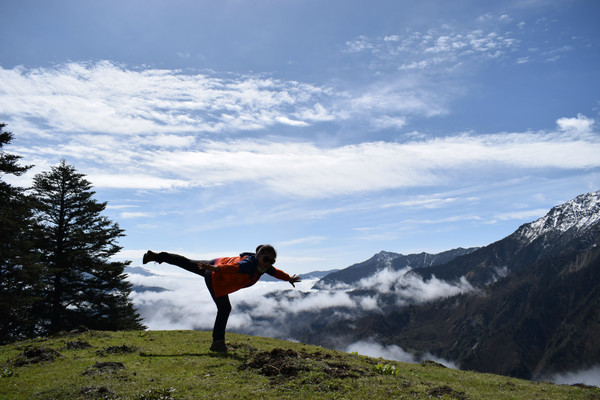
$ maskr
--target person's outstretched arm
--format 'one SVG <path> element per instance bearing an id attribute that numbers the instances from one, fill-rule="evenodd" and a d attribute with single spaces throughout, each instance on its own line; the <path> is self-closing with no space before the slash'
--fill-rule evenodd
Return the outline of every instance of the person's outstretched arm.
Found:
<path id="1" fill-rule="evenodd" d="M 219 267 L 215 265 L 210 264 L 203 262 L 199 262 L 198 264 L 199 268 L 211 271 L 218 271 L 219 269 Z"/>
<path id="2" fill-rule="evenodd" d="M 299 282 L 301 281 L 301 277 L 297 275 L 293 275 L 289 278 L 288 282 L 292 284 L 293 287 L 295 287 L 295 283 Z"/>
<path id="3" fill-rule="evenodd" d="M 270 275 L 276 277 L 275 278 L 289 282 L 293 286 L 295 287 L 295 283 L 299 282 L 301 281 L 301 277 L 297 275 L 293 275 L 291 276 L 283 271 L 272 266 L 265 272 Z"/>

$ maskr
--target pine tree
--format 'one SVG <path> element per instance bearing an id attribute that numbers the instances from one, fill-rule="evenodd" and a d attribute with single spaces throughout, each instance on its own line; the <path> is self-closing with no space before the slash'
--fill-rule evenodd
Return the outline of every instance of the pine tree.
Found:
<path id="1" fill-rule="evenodd" d="M 108 203 L 95 201 L 91 183 L 64 161 L 50 171 L 35 175 L 32 195 L 36 201 L 35 212 L 40 227 L 38 242 L 44 264 L 42 301 L 38 310 L 39 319 L 46 331 L 51 333 L 85 326 L 90 329 L 111 330 L 145 328 L 140 324 L 141 319 L 129 299 L 131 284 L 125 280 L 124 269 L 129 262 L 112 262 L 108 260 L 122 248 L 117 245 L 117 239 L 125 235 L 120 226 L 101 215 Z"/>
<path id="2" fill-rule="evenodd" d="M 38 299 L 36 295 L 38 291 L 40 266 L 37 262 L 38 254 L 34 246 L 32 235 L 34 225 L 29 201 L 22 188 L 15 187 L 0 179 L 0 246 L 0 343 L 6 343 L 31 337 L 36 336 L 39 331 L 35 319 L 32 315 L 32 310 Z M 0 177 L 9 174 L 18 176 L 26 172 L 31 167 L 19 165 L 20 156 L 7 153 L 2 148 L 13 140 L 13 134 L 4 130 L 5 124 L 0 124 Z"/>

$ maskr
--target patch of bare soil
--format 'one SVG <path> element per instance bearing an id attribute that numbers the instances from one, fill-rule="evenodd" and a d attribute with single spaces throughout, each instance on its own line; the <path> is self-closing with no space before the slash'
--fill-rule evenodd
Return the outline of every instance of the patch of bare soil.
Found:
<path id="1" fill-rule="evenodd" d="M 443 398 L 446 396 L 458 400 L 468 400 L 468 398 L 464 392 L 457 391 L 446 385 L 442 386 L 436 387 L 428 391 L 428 393 L 431 397 L 438 398 Z"/>
<path id="2" fill-rule="evenodd" d="M 100 356 L 106 356 L 109 354 L 120 354 L 133 353 L 139 350 L 138 349 L 138 348 L 131 346 L 126 345 L 122 345 L 120 346 L 110 346 L 103 349 L 97 351 L 96 354 Z"/>
<path id="3" fill-rule="evenodd" d="M 117 372 L 125 369 L 124 363 L 119 362 L 98 362 L 93 365 L 87 368 L 83 373 L 83 375 L 87 375 L 108 374 Z"/>
<path id="4" fill-rule="evenodd" d="M 45 362 L 53 362 L 56 358 L 61 356 L 59 352 L 49 347 L 41 346 L 40 347 L 34 346 L 28 346 L 23 348 L 23 352 L 19 355 L 12 359 L 10 363 L 14 366 L 19 367 L 28 364 L 35 364 Z"/>
<path id="5" fill-rule="evenodd" d="M 311 353 L 303 352 L 299 353 L 290 349 L 276 348 L 267 352 L 258 352 L 253 355 L 240 366 L 240 370 L 252 368 L 257 369 L 260 374 L 269 377 L 287 378 L 296 376 L 303 371 L 319 370 L 325 373 L 332 378 L 341 378 L 358 377 L 359 371 L 342 361 L 333 359 L 331 355 L 319 353 Z"/>
<path id="6" fill-rule="evenodd" d="M 425 360 L 420 364 L 423 366 L 432 366 L 442 368 L 447 368 L 447 367 L 440 363 L 430 360 Z"/>
<path id="7" fill-rule="evenodd" d="M 79 393 L 81 399 L 86 400 L 103 400 L 116 399 L 118 398 L 113 391 L 109 388 L 105 386 L 96 387 L 94 386 L 86 386 L 81 389 Z"/>
<path id="8" fill-rule="evenodd" d="M 87 348 L 92 347 L 92 345 L 86 341 L 80 340 L 82 339 L 79 339 L 67 342 L 66 341 L 65 347 L 66 349 L 71 350 L 78 350 Z"/>
<path id="9" fill-rule="evenodd" d="M 247 369 L 249 368 L 258 369 L 260 374 L 270 377 L 281 375 L 288 377 L 294 376 L 299 373 L 297 372 L 309 370 L 308 364 L 301 359 L 299 353 L 292 350 L 287 350 L 276 348 L 268 352 L 260 352 L 254 355 L 253 357 L 242 364 L 241 369 Z"/>

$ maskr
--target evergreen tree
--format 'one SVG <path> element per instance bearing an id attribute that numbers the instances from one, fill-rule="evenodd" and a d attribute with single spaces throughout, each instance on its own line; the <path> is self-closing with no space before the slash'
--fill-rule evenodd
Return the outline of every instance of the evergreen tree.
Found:
<path id="1" fill-rule="evenodd" d="M 90 329 L 111 330 L 144 328 L 140 318 L 129 299 L 131 284 L 125 280 L 124 269 L 130 262 L 112 262 L 108 260 L 122 248 L 116 244 L 118 238 L 124 236 L 124 231 L 102 214 L 107 204 L 94 200 L 90 182 L 63 160 L 59 165 L 46 172 L 36 175 L 34 179 L 32 196 L 36 199 L 35 213 L 40 227 L 38 242 L 44 264 L 42 302 L 38 311 L 39 319 L 46 331 L 51 333 L 85 326 Z"/>
<path id="2" fill-rule="evenodd" d="M 31 166 L 22 166 L 18 164 L 20 156 L 7 153 L 2 149 L 13 140 L 13 134 L 4 130 L 5 124 L 0 124 L 0 276 L 0 343 L 6 343 L 35 336 L 40 332 L 32 313 L 33 308 L 36 303 L 39 281 L 39 265 L 37 261 L 38 256 L 32 238 L 32 234 L 34 225 L 29 202 L 22 188 L 14 187 L 1 179 L 5 174 L 20 175 L 27 171 Z"/>

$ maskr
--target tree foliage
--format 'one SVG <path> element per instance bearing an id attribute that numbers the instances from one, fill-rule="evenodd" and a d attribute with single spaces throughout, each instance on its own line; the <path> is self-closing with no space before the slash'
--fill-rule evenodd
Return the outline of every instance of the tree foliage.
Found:
<path id="1" fill-rule="evenodd" d="M 11 174 L 19 176 L 31 168 L 31 166 L 23 166 L 18 164 L 18 161 L 23 157 L 16 155 L 7 153 L 3 150 L 1 150 L 5 145 L 10 143 L 14 137 L 12 132 L 4 131 L 6 124 L 0 122 L 0 174 Z"/>
<path id="2" fill-rule="evenodd" d="M 0 344 L 37 335 L 36 322 L 29 318 L 38 300 L 37 293 L 40 266 L 38 262 L 38 254 L 34 246 L 32 234 L 34 230 L 34 223 L 29 201 L 25 195 L 23 189 L 13 186 L 1 179 L 5 174 L 20 175 L 28 170 L 30 166 L 22 166 L 18 164 L 20 157 L 5 152 L 4 147 L 12 141 L 13 134 L 4 130 L 5 124 L 0 124 L 0 238 L 0 304 Z"/>
<path id="3" fill-rule="evenodd" d="M 3 131 L 5 124 L 0 124 L 0 263 L 0 344 L 84 326 L 90 329 L 110 330 L 143 329 L 140 317 L 129 298 L 132 286 L 125 278 L 124 269 L 130 262 L 118 262 L 110 260 L 121 248 L 116 241 L 125 234 L 119 225 L 102 215 L 108 203 L 95 201 L 91 183 L 63 160 L 59 165 L 35 176 L 28 195 L 24 189 L 12 186 L 1 179 L 5 174 L 21 175 L 31 167 L 19 165 L 20 156 L 7 153 L 2 149 L 14 139 L 12 133 Z"/>
<path id="4" fill-rule="evenodd" d="M 106 209 L 106 203 L 94 200 L 90 182 L 63 160 L 58 166 L 35 176 L 32 191 L 35 202 L 35 215 L 39 226 L 38 245 L 44 265 L 42 280 L 44 289 L 43 296 L 47 310 L 40 320 L 49 332 L 72 329 L 82 325 L 94 329 L 132 329 L 141 328 L 140 319 L 128 298 L 131 288 L 123 273 L 125 267 L 130 262 L 112 262 L 108 260 L 122 248 L 115 241 L 125 235 L 120 227 L 101 214 Z"/>

